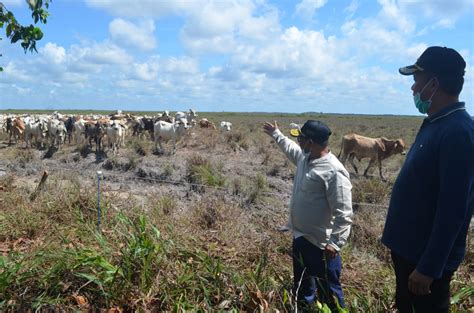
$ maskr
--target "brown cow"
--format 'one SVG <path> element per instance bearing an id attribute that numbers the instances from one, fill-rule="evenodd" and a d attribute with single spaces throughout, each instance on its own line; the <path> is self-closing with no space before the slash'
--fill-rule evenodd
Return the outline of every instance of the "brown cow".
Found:
<path id="1" fill-rule="evenodd" d="M 214 123 L 210 121 L 205 118 L 202 119 L 198 122 L 200 123 L 198 123 L 201 128 L 209 128 L 216 129 L 216 127 Z"/>
<path id="2" fill-rule="evenodd" d="M 25 125 L 21 118 L 17 117 L 12 122 L 12 126 L 11 131 L 9 134 L 9 145 L 11 144 L 11 140 L 12 136 L 13 136 L 15 143 L 19 143 L 17 142 L 22 139 L 24 134 L 25 129 Z"/>
<path id="3" fill-rule="evenodd" d="M 380 176 L 382 180 L 385 180 L 382 173 L 382 161 L 392 155 L 400 153 L 401 155 L 405 154 L 405 144 L 403 139 L 390 140 L 384 137 L 378 138 L 371 138 L 362 136 L 355 134 L 348 134 L 343 136 L 341 151 L 338 156 L 338 159 L 342 155 L 341 161 L 344 165 L 348 158 L 357 175 L 359 171 L 354 163 L 354 157 L 356 157 L 359 161 L 364 158 L 371 158 L 367 168 L 364 173 L 366 177 L 369 169 L 377 159 L 378 163 Z"/>

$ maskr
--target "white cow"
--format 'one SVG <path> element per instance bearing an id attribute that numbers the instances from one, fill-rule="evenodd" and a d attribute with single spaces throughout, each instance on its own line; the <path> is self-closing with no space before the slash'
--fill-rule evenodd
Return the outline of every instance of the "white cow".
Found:
<path id="1" fill-rule="evenodd" d="M 67 135 L 67 131 L 64 122 L 60 121 L 56 119 L 54 119 L 50 121 L 50 122 L 48 130 L 51 142 L 53 146 L 57 144 L 59 148 L 63 142 L 64 144 Z"/>
<path id="2" fill-rule="evenodd" d="M 31 147 L 31 139 L 34 138 L 35 140 L 35 144 L 41 143 L 40 144 L 42 148 L 43 146 L 43 139 L 46 137 L 47 133 L 47 123 L 43 120 L 39 119 L 35 120 L 28 118 L 29 119 L 25 119 L 25 130 L 24 139 L 25 137 L 26 148 Z"/>
<path id="3" fill-rule="evenodd" d="M 181 119 L 176 121 L 174 123 L 170 123 L 163 121 L 159 121 L 154 124 L 154 134 L 155 150 L 158 151 L 157 146 L 160 145 L 160 152 L 163 153 L 164 151 L 162 144 L 162 140 L 166 142 L 173 139 L 173 154 L 176 150 L 176 143 L 185 133 L 188 127 L 185 119 Z"/>
<path id="4" fill-rule="evenodd" d="M 108 146 L 111 147 L 114 154 L 117 154 L 118 152 L 119 147 L 121 146 L 123 142 L 124 130 L 123 126 L 116 120 L 110 122 L 112 124 L 107 127 L 107 134 Z"/>
<path id="5" fill-rule="evenodd" d="M 73 140 L 74 140 L 76 144 L 81 144 L 85 139 L 85 121 L 84 121 L 81 116 L 80 119 L 75 121 L 74 123 L 73 130 Z"/>
<path id="6" fill-rule="evenodd" d="M 185 112 L 176 112 L 175 116 L 175 120 L 177 121 L 185 118 L 189 126 L 193 124 L 193 121 L 198 115 L 194 109 L 189 109 L 189 111 Z"/>
<path id="7" fill-rule="evenodd" d="M 232 129 L 232 123 L 230 122 L 222 121 L 220 124 L 220 130 L 223 131 L 231 131 Z"/>

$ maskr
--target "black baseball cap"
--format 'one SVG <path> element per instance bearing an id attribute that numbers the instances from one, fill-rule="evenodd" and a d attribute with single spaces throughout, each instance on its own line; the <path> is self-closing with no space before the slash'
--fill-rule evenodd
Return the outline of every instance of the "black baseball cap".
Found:
<path id="1" fill-rule="evenodd" d="M 291 135 L 295 137 L 302 136 L 308 138 L 317 143 L 321 145 L 327 144 L 329 137 L 332 133 L 330 129 L 327 125 L 320 121 L 313 120 L 309 120 L 299 129 L 292 129 L 290 132 Z"/>
<path id="2" fill-rule="evenodd" d="M 428 72 L 442 77 L 446 76 L 463 77 L 465 72 L 466 62 L 458 52 L 451 48 L 437 46 L 433 46 L 426 49 L 418 59 L 415 64 L 403 67 L 399 69 L 400 74 L 405 75 L 412 75 L 417 72 Z"/>

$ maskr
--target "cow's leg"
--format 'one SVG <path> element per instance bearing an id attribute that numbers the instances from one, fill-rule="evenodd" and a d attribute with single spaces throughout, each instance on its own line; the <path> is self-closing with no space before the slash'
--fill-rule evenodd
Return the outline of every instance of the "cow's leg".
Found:
<path id="1" fill-rule="evenodd" d="M 25 136 L 25 148 L 29 148 L 30 145 L 31 147 L 32 135 L 33 134 L 28 134 L 28 136 Z"/>
<path id="2" fill-rule="evenodd" d="M 173 138 L 173 150 L 172 154 L 175 154 L 176 152 L 176 138 Z"/>
<path id="3" fill-rule="evenodd" d="M 349 160 L 350 163 L 354 169 L 356 174 L 358 174 L 358 169 L 354 162 L 355 154 L 352 153 L 351 155 L 350 153 Z"/>
<path id="4" fill-rule="evenodd" d="M 163 153 L 164 153 L 164 150 L 161 139 L 159 137 L 158 142 L 160 148 L 160 152 Z"/>
<path id="5" fill-rule="evenodd" d="M 382 181 L 386 181 L 385 177 L 383 176 L 382 169 L 382 161 L 379 157 L 378 161 L 379 171 L 380 176 L 382 180 Z"/>
<path id="6" fill-rule="evenodd" d="M 375 157 L 373 158 L 371 158 L 369 163 L 364 173 L 364 176 L 367 177 L 368 177 L 368 172 L 370 168 L 373 164 L 375 161 Z"/>

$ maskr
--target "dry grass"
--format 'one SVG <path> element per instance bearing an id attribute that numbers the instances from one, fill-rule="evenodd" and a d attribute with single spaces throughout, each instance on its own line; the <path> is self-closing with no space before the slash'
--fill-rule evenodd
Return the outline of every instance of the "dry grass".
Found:
<path id="1" fill-rule="evenodd" d="M 263 121 L 276 119 L 284 133 L 288 132 L 287 125 L 291 122 L 301 123 L 310 118 L 321 119 L 334 130 L 329 144 L 337 155 L 343 133 L 355 132 L 368 136 L 402 137 L 408 144 L 412 143 L 420 122 L 418 118 L 309 115 L 253 115 L 209 113 L 211 121 L 230 120 L 236 130 L 227 134 L 205 129 L 193 130 L 194 134 L 179 141 L 176 155 L 160 156 L 151 154 L 153 144 L 148 140 L 130 139 L 119 155 L 101 159 L 88 149 L 66 146 L 47 160 L 42 160 L 42 152 L 15 147 L 1 147 L 0 163 L 12 173 L 0 177 L 0 311 L 50 310 L 63 311 L 95 311 L 111 309 L 148 312 L 167 311 L 295 311 L 291 298 L 292 274 L 290 253 L 291 235 L 275 231 L 285 223 L 294 169 L 271 139 L 260 130 Z M 346 248 L 342 251 L 344 263 L 342 280 L 349 312 L 390 312 L 393 303 L 394 279 L 387 251 L 380 243 L 387 205 L 394 180 L 403 161 L 402 155 L 383 161 L 388 182 L 380 181 L 376 172 L 369 179 L 353 176 L 353 202 L 382 205 L 378 207 L 360 204 L 356 209 L 352 234 Z M 474 285 L 472 250 L 452 281 L 453 293 L 458 302 L 452 307 L 452 312 L 466 312 L 472 305 L 466 291 Z M 71 171 L 62 172 L 52 171 L 44 192 L 33 202 L 28 199 L 37 183 L 36 175 L 42 166 L 69 166 Z M 101 233 L 97 232 L 97 188 L 94 174 L 96 170 L 104 170 L 106 178 L 101 198 Z M 128 175 L 140 179 L 121 182 L 119 178 Z M 158 180 L 173 180 L 175 184 L 166 184 Z M 198 184 L 200 188 L 189 188 L 188 183 Z M 68 156 L 75 152 L 75 159 Z"/>

